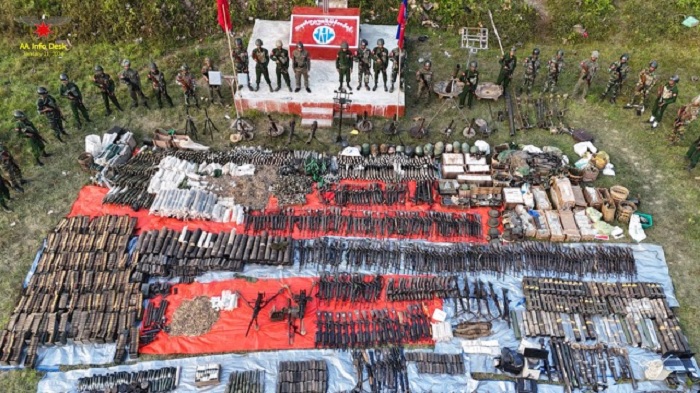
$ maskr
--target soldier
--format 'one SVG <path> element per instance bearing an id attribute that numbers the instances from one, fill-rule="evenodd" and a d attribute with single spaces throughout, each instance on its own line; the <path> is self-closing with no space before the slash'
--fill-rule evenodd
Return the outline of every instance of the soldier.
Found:
<path id="1" fill-rule="evenodd" d="M 700 114 L 700 94 L 693 99 L 690 103 L 683 106 L 678 110 L 677 117 L 674 122 L 674 131 L 683 133 L 681 129 L 693 121 L 697 119 Z"/>
<path id="2" fill-rule="evenodd" d="M 130 68 L 130 61 L 127 59 L 123 59 L 122 64 L 123 70 L 120 72 L 119 77 L 120 81 L 127 86 L 132 102 L 131 108 L 138 107 L 137 96 L 141 98 L 142 103 L 145 107 L 150 109 L 146 98 L 141 88 L 139 75 L 137 71 Z"/>
<path id="3" fill-rule="evenodd" d="M 339 81 L 340 83 L 339 90 L 343 90 L 343 81 L 346 80 L 347 87 L 350 91 L 352 89 L 350 85 L 351 73 L 353 66 L 353 57 L 349 50 L 348 44 L 345 40 L 341 44 L 341 48 L 337 55 L 336 61 L 335 65 L 339 75 Z M 370 90 L 368 85 L 366 82 L 367 89 Z M 362 86 L 358 86 L 358 90 L 359 88 Z M 361 84 L 361 80 L 359 83 Z"/>
<path id="4" fill-rule="evenodd" d="M 295 92 L 299 92 L 301 88 L 301 82 L 302 76 L 304 80 L 304 84 L 308 93 L 312 92 L 309 87 L 308 74 L 310 70 L 310 57 L 308 52 L 304 48 L 303 44 L 300 40 L 292 54 L 293 60 L 293 66 L 295 74 L 295 78 L 296 86 Z"/>
<path id="5" fill-rule="evenodd" d="M 393 93 L 394 89 L 395 82 L 399 73 L 399 68 L 401 72 L 399 82 L 399 88 L 403 91 L 405 82 L 404 78 L 405 70 L 406 51 L 395 48 L 391 50 L 390 59 L 392 62 L 391 87 L 389 91 Z"/>
<path id="6" fill-rule="evenodd" d="M 38 113 L 44 115 L 48 120 L 56 138 L 61 142 L 65 143 L 61 138 L 61 134 L 68 136 L 69 135 L 65 130 L 63 124 L 64 119 L 62 113 L 55 100 L 50 94 L 49 96 L 47 89 L 43 87 L 39 87 L 37 91 L 40 96 L 36 104 Z"/>
<path id="7" fill-rule="evenodd" d="M 533 48 L 532 55 L 527 57 L 524 64 L 525 68 L 524 73 L 524 80 L 523 87 L 527 95 L 529 95 L 533 86 L 534 86 L 535 80 L 540 67 L 540 63 L 539 58 L 540 50 L 537 48 Z"/>
<path id="8" fill-rule="evenodd" d="M 165 78 L 164 73 L 160 71 L 155 63 L 151 62 L 149 67 L 150 69 L 147 78 L 152 82 L 152 86 L 156 96 L 159 108 L 163 108 L 162 99 L 163 95 L 171 107 L 174 107 L 172 100 L 167 91 L 167 84 Z"/>
<path id="9" fill-rule="evenodd" d="M 646 105 L 646 100 L 651 90 L 658 80 L 655 70 L 659 67 L 657 61 L 651 61 L 648 68 L 643 69 L 639 73 L 639 79 L 634 89 L 634 94 L 631 101 L 625 105 L 625 108 L 629 108 L 641 106 L 641 108 L 638 112 L 639 116 L 643 112 Z"/>
<path id="10" fill-rule="evenodd" d="M 384 40 L 379 38 L 377 42 L 377 46 L 373 50 L 373 60 L 374 79 L 375 83 L 372 91 L 376 91 L 378 82 L 378 77 L 381 72 L 384 84 L 385 92 L 388 91 L 387 84 L 387 71 L 389 54 L 387 49 L 384 46 Z"/>
<path id="11" fill-rule="evenodd" d="M 288 50 L 283 48 L 283 44 L 281 40 L 276 40 L 276 47 L 272 51 L 271 59 L 276 62 L 276 74 L 277 86 L 275 92 L 279 91 L 281 88 L 281 81 L 282 77 L 283 77 L 290 92 L 292 92 L 290 81 L 289 70 L 290 59 Z"/>
<path id="12" fill-rule="evenodd" d="M 7 213 L 12 212 L 12 210 L 7 206 L 6 201 L 7 200 L 11 200 L 10 192 L 8 188 L 8 184 L 6 180 L 1 176 L 0 177 L 0 207 L 2 207 L 3 211 Z"/>
<path id="13" fill-rule="evenodd" d="M 624 54 L 620 57 L 620 61 L 612 62 L 608 70 L 611 75 L 605 90 L 601 95 L 601 100 L 605 98 L 610 92 L 609 102 L 613 105 L 616 101 L 616 98 L 621 89 L 622 84 L 626 78 L 629 71 L 629 63 L 628 65 L 629 55 Z"/>
<path id="14" fill-rule="evenodd" d="M 416 101 L 414 105 L 417 105 L 418 101 L 422 96 L 425 91 L 427 95 L 427 100 L 429 103 L 432 97 L 433 83 L 433 72 L 431 69 L 431 62 L 427 60 L 424 64 L 423 68 L 416 71 L 416 80 L 418 83 L 418 89 L 417 94 Z"/>
<path id="15" fill-rule="evenodd" d="M 190 107 L 190 99 L 193 99 L 196 107 L 199 108 L 198 99 L 195 92 L 196 85 L 196 81 L 192 75 L 189 71 L 189 67 L 187 64 L 183 64 L 180 68 L 179 72 L 176 78 L 176 83 L 182 87 L 185 98 L 185 102 L 186 106 Z"/>
<path id="16" fill-rule="evenodd" d="M 658 96 L 654 103 L 652 114 L 648 122 L 652 123 L 652 128 L 657 128 L 660 121 L 662 121 L 663 115 L 668 105 L 676 101 L 678 93 L 678 89 L 677 85 L 680 79 L 678 75 L 671 76 L 665 86 L 659 88 L 658 92 Z M 673 141 L 676 138 L 672 138 Z"/>
<path id="17" fill-rule="evenodd" d="M 82 99 L 82 95 L 78 87 L 74 82 L 70 81 L 67 75 L 64 73 L 59 76 L 61 82 L 60 95 L 69 99 L 70 105 L 74 119 L 77 124 L 78 129 L 82 129 L 82 123 L 80 119 L 79 112 L 80 112 L 86 121 L 90 122 L 88 113 Z"/>
<path id="18" fill-rule="evenodd" d="M 372 58 L 372 51 L 367 47 L 368 41 L 362 38 L 360 47 L 353 56 L 355 61 L 358 62 L 358 82 L 357 91 L 361 90 L 363 79 L 366 88 L 369 92 L 370 89 L 369 84 L 369 80 L 371 73 L 370 71 Z M 338 60 L 336 60 L 336 68 L 339 69 L 341 82 L 341 90 L 342 88 L 342 82 L 343 74 L 338 65 Z M 341 44 L 341 51 L 338 55 L 338 59 L 339 59 L 343 50 L 343 44 Z M 348 74 L 348 87 L 349 89 L 350 77 Z M 352 68 L 352 63 L 350 66 L 350 71 Z M 347 43 L 343 43 L 347 46 Z"/>
<path id="19" fill-rule="evenodd" d="M 267 49 L 262 47 L 263 43 L 262 39 L 256 39 L 255 43 L 256 47 L 252 52 L 252 55 L 256 63 L 256 86 L 255 91 L 258 91 L 261 77 L 261 73 L 269 87 L 269 91 L 273 93 L 273 90 L 269 76 L 268 66 L 270 59 L 269 54 Z"/>
<path id="20" fill-rule="evenodd" d="M 469 65 L 469 69 L 462 72 L 459 77 L 459 81 L 464 84 L 462 91 L 459 95 L 459 107 L 461 110 L 464 106 L 466 99 L 468 108 L 470 109 L 472 108 L 473 100 L 475 96 L 475 92 L 477 87 L 479 78 L 478 65 L 477 61 L 472 61 Z"/>
<path id="21" fill-rule="evenodd" d="M 30 149 L 37 165 L 42 166 L 44 164 L 40 161 L 40 157 L 49 157 L 50 155 L 46 153 L 45 149 L 46 141 L 40 134 L 32 122 L 28 119 L 23 111 L 15 110 L 13 115 L 16 120 L 15 131 L 21 134 L 22 137 L 28 139 Z"/>
<path id="22" fill-rule="evenodd" d="M 686 168 L 689 172 L 690 171 L 695 168 L 700 160 L 700 137 L 694 141 L 690 147 L 686 154 L 686 158 L 689 162 Z"/>
<path id="23" fill-rule="evenodd" d="M 218 94 L 219 99 L 219 103 L 223 103 L 223 97 L 221 91 L 221 86 L 217 85 L 213 85 L 209 83 L 209 71 L 219 71 L 213 64 L 210 58 L 206 57 L 204 60 L 204 64 L 201 70 L 201 73 L 208 85 L 209 91 L 209 98 L 213 103 L 215 94 L 214 93 Z"/>
<path id="24" fill-rule="evenodd" d="M 550 93 L 554 93 L 556 85 L 557 85 L 559 76 L 563 70 L 564 64 L 564 50 L 558 50 L 556 56 L 548 61 L 548 72 L 547 79 L 544 85 L 543 93 L 550 91 Z"/>
<path id="25" fill-rule="evenodd" d="M 234 63 L 236 69 L 236 73 L 240 76 L 245 74 L 248 88 L 252 91 L 254 90 L 251 84 L 249 72 L 249 61 L 247 51 L 243 46 L 243 42 L 241 38 L 235 38 L 235 44 L 236 48 L 235 48 L 233 53 Z M 238 85 L 238 89 L 242 88 L 242 84 L 237 80 Z"/>
<path id="26" fill-rule="evenodd" d="M 100 92 L 103 98 L 104 103 L 106 110 L 106 115 L 108 116 L 112 113 L 110 108 L 109 101 L 111 100 L 116 107 L 119 111 L 123 111 L 117 100 L 115 93 L 115 86 L 114 82 L 109 75 L 103 72 L 103 67 L 97 64 L 94 68 L 93 82 L 96 86 L 100 88 Z"/>
<path id="27" fill-rule="evenodd" d="M 11 154 L 1 143 L 0 146 L 0 168 L 2 175 L 7 181 L 10 186 L 17 191 L 24 192 L 22 185 L 26 182 L 22 176 L 21 170 Z"/>
<path id="28" fill-rule="evenodd" d="M 598 65 L 597 60 L 599 57 L 599 51 L 592 51 L 590 59 L 583 60 L 580 64 L 580 74 L 577 82 L 575 86 L 572 94 L 572 98 L 576 97 L 579 92 L 581 92 L 581 98 L 584 102 L 592 79 L 594 77 L 598 69 Z"/>
<path id="29" fill-rule="evenodd" d="M 504 92 L 507 88 L 512 78 L 515 69 L 517 65 L 517 59 L 515 55 L 516 51 L 516 47 L 512 47 L 507 55 L 501 56 L 499 63 L 501 66 L 498 78 L 496 84 L 502 85 Z"/>

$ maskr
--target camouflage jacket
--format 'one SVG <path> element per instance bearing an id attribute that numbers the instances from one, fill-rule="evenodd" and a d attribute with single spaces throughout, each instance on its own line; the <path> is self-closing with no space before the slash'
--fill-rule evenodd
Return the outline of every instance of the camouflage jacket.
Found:
<path id="1" fill-rule="evenodd" d="M 288 50 L 281 48 L 276 48 L 272 50 L 271 60 L 275 61 L 277 68 L 280 69 L 287 70 L 289 67 L 290 59 Z"/>
<path id="2" fill-rule="evenodd" d="M 120 72 L 119 77 L 121 82 L 125 84 L 130 88 L 135 87 L 140 87 L 140 78 L 138 72 L 135 70 L 130 68 Z"/>
<path id="3" fill-rule="evenodd" d="M 248 72 L 248 65 L 249 61 L 248 56 L 246 49 L 242 48 L 234 49 L 233 55 L 234 63 L 237 72 L 244 73 Z"/>
<path id="4" fill-rule="evenodd" d="M 75 100 L 79 101 L 82 99 L 82 95 L 77 85 L 71 81 L 64 85 L 62 83 L 59 92 L 60 90 L 60 95 L 69 99 L 70 100 Z"/>
<path id="5" fill-rule="evenodd" d="M 501 65 L 503 70 L 507 72 L 508 74 L 512 74 L 514 71 L 517 65 L 517 57 L 515 56 L 510 57 L 510 54 L 506 54 L 508 55 L 504 55 L 499 61 L 500 66 Z"/>
<path id="6" fill-rule="evenodd" d="M 469 70 L 464 71 L 460 74 L 459 81 L 465 84 L 465 88 L 471 91 L 475 91 L 478 84 L 479 76 L 478 70 L 473 71 L 469 69 Z"/>
<path id="7" fill-rule="evenodd" d="M 564 61 L 563 57 L 561 58 L 554 57 L 548 61 L 548 73 L 550 76 L 554 76 L 556 78 L 562 71 L 564 67 Z"/>
<path id="8" fill-rule="evenodd" d="M 668 82 L 659 92 L 659 105 L 667 105 L 675 102 L 677 98 L 678 93 L 678 89 L 677 85 L 671 86 Z"/>
<path id="9" fill-rule="evenodd" d="M 310 71 L 310 58 L 309 54 L 306 50 L 297 48 L 293 52 L 293 68 L 297 71 Z"/>
<path id="10" fill-rule="evenodd" d="M 184 73 L 178 73 L 176 79 L 176 83 L 182 87 L 184 92 L 190 92 L 194 90 L 196 83 L 194 78 L 190 72 L 186 72 Z"/>
<path id="11" fill-rule="evenodd" d="M 433 72 L 431 68 L 431 70 L 427 70 L 424 68 L 422 68 L 417 71 L 416 72 L 416 80 L 429 86 L 432 86 Z"/>
<path id="12" fill-rule="evenodd" d="M 159 70 L 157 72 L 149 71 L 147 77 L 152 83 L 153 88 L 157 90 L 160 90 L 166 87 L 166 83 L 164 73 Z"/>
<path id="13" fill-rule="evenodd" d="M 103 73 L 101 74 L 95 74 L 93 77 L 93 82 L 96 86 L 100 88 L 103 93 L 113 93 L 115 88 L 114 82 L 108 74 Z"/>
<path id="14" fill-rule="evenodd" d="M 590 59 L 586 59 L 580 63 L 581 75 L 581 79 L 590 81 L 594 77 L 597 72 L 598 68 L 598 62 Z"/>
<path id="15" fill-rule="evenodd" d="M 405 50 L 399 50 L 399 48 L 395 48 L 390 52 L 390 56 L 389 60 L 393 62 L 392 66 L 392 70 L 394 70 L 398 71 L 399 67 L 399 61 L 401 66 L 402 71 L 403 71 L 405 67 L 405 63 L 407 56 L 407 54 Z M 401 58 L 399 60 L 399 53 L 401 54 Z"/>
<path id="16" fill-rule="evenodd" d="M 525 69 L 524 72 L 526 76 L 536 76 L 539 70 L 540 66 L 540 62 L 538 57 L 528 56 L 525 60 L 524 65 Z"/>
<path id="17" fill-rule="evenodd" d="M 647 89 L 652 87 L 656 84 L 658 80 L 657 76 L 655 72 L 651 72 L 647 67 L 639 72 L 639 77 L 638 86 L 643 86 L 647 88 Z"/>
<path id="18" fill-rule="evenodd" d="M 374 48 L 372 52 L 374 63 L 373 62 L 374 69 L 383 70 L 387 69 L 388 65 L 388 60 L 389 54 L 387 49 L 379 46 Z"/>
<path id="19" fill-rule="evenodd" d="M 370 68 L 372 60 L 372 51 L 368 48 L 359 48 L 355 53 L 353 57 L 356 62 L 358 62 L 358 67 L 364 70 L 368 70 Z M 336 68 L 344 68 L 338 66 L 338 62 L 336 60 Z M 338 54 L 339 58 L 343 52 L 342 53 L 342 49 Z M 341 66 L 344 64 L 341 61 Z"/>
<path id="20" fill-rule="evenodd" d="M 629 71 L 629 66 L 626 62 L 622 63 L 618 61 L 611 63 L 608 71 L 611 75 L 611 79 L 618 80 L 616 81 L 622 82 L 626 77 Z"/>
<path id="21" fill-rule="evenodd" d="M 342 50 L 342 49 L 338 52 L 335 65 L 337 69 L 343 69 L 341 70 L 350 69 L 350 71 L 353 67 L 353 57 L 352 53 L 348 50 Z"/>
<path id="22" fill-rule="evenodd" d="M 270 59 L 268 50 L 264 48 L 260 47 L 262 48 L 257 48 L 252 51 L 252 55 L 255 62 L 256 62 L 256 66 L 258 66 L 267 67 L 269 63 Z"/>
<path id="23" fill-rule="evenodd" d="M 45 98 L 39 98 L 36 104 L 38 113 L 47 115 L 53 112 L 60 113 L 60 110 L 55 99 L 51 95 L 47 94 Z"/>

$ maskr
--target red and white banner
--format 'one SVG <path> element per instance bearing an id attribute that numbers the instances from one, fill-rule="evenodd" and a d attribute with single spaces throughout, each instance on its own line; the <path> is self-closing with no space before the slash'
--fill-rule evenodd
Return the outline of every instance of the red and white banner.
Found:
<path id="1" fill-rule="evenodd" d="M 360 20 L 359 15 L 355 16 L 325 15 L 307 15 L 293 14 L 291 20 L 290 44 L 293 45 L 300 41 L 308 48 L 339 48 L 342 42 L 346 41 L 351 49 L 358 47 L 359 41 L 359 30 Z"/>

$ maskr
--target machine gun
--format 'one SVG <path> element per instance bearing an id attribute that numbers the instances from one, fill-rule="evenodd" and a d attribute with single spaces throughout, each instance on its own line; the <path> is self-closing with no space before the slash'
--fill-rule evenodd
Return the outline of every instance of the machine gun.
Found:
<path id="1" fill-rule="evenodd" d="M 251 302 L 246 299 L 240 292 L 239 295 L 253 311 L 251 319 L 247 328 L 245 336 L 247 337 L 252 326 L 255 324 L 255 329 L 259 330 L 258 316 L 261 310 L 263 309 L 278 296 L 284 292 L 284 288 L 271 297 L 266 299 L 264 292 L 258 292 L 255 302 L 251 305 Z"/>
<path id="2" fill-rule="evenodd" d="M 297 333 L 303 336 L 306 335 L 306 330 L 304 326 L 304 318 L 306 311 L 307 303 L 313 298 L 307 295 L 306 290 L 302 290 L 296 295 L 291 292 L 288 287 L 284 287 L 289 290 L 291 296 L 286 307 L 278 310 L 273 306 L 270 316 L 271 321 L 277 322 L 287 320 L 288 326 L 289 344 L 293 346 L 294 337 Z M 295 323 L 296 320 L 300 320 L 298 328 Z M 292 305 L 293 301 L 296 305 Z M 311 290 L 313 292 L 313 285 Z"/>

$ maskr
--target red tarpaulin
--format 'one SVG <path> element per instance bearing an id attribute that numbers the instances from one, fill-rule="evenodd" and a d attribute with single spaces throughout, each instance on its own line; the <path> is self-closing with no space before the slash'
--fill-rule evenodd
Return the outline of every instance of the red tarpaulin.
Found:
<path id="1" fill-rule="evenodd" d="M 238 308 L 231 311 L 221 311 L 218 319 L 208 333 L 198 337 L 172 336 L 160 331 L 155 341 L 139 349 L 139 353 L 164 355 L 169 354 L 193 354 L 295 349 L 313 349 L 317 328 L 317 311 L 350 312 L 357 310 L 385 309 L 403 311 L 414 302 L 390 302 L 382 301 L 370 303 L 338 304 L 320 304 L 315 295 L 317 290 L 311 291 L 314 278 L 287 278 L 250 281 L 245 279 L 238 279 L 207 283 L 178 284 L 173 287 L 172 294 L 167 297 L 168 305 L 165 314 L 168 323 L 171 321 L 174 313 L 184 300 L 193 299 L 199 296 L 220 296 L 223 290 L 237 291 L 253 304 L 259 291 L 270 297 L 286 286 L 295 294 L 304 289 L 312 298 L 307 305 L 304 321 L 306 335 L 295 335 L 293 344 L 289 345 L 288 326 L 287 321 L 275 322 L 270 321 L 270 313 L 274 306 L 279 309 L 287 306 L 290 296 L 288 290 L 280 295 L 259 313 L 259 330 L 252 329 L 246 338 L 245 333 L 253 312 L 243 299 L 239 299 Z M 431 316 L 435 308 L 442 308 L 443 302 L 439 299 L 423 302 Z M 391 278 L 401 276 L 385 276 L 385 283 Z M 384 288 L 381 299 L 385 299 L 386 288 Z M 431 340 L 421 344 L 432 344 Z"/>

